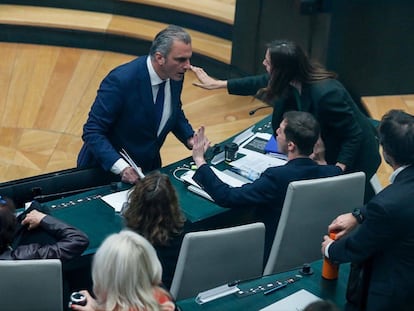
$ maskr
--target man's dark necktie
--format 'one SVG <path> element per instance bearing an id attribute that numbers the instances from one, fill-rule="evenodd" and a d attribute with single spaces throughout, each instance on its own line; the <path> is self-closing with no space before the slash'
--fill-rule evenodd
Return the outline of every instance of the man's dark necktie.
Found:
<path id="1" fill-rule="evenodd" d="M 165 93 L 164 88 L 165 90 L 165 85 L 166 81 L 163 81 L 163 82 L 159 84 L 158 91 L 155 103 L 155 114 L 157 127 L 158 127 L 161 121 L 164 105 Z"/>

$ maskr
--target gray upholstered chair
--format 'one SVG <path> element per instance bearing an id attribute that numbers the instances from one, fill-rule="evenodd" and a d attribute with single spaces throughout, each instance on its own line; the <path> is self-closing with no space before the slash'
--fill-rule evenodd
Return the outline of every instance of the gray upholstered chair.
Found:
<path id="1" fill-rule="evenodd" d="M 332 177 L 291 182 L 288 187 L 281 215 L 269 257 L 264 270 L 265 275 L 286 271 L 297 267 L 301 267 L 303 263 L 311 262 L 322 258 L 321 249 L 321 243 L 329 225 L 338 215 L 349 212 L 355 208 L 363 205 L 365 185 L 365 173 L 359 172 Z"/>
<path id="2" fill-rule="evenodd" d="M 263 261 L 265 228 L 263 223 L 255 223 L 251 224 L 221 229 L 187 233 L 184 237 L 180 252 L 170 291 L 176 300 L 183 299 L 195 296 L 200 292 L 236 280 L 242 280 L 260 276 L 263 268 Z"/>
<path id="3" fill-rule="evenodd" d="M 42 260 L 0 260 L 0 310 L 15 311 L 60 311 L 63 309 L 62 276 L 61 264 L 60 260 L 54 259 L 46 259 Z"/>

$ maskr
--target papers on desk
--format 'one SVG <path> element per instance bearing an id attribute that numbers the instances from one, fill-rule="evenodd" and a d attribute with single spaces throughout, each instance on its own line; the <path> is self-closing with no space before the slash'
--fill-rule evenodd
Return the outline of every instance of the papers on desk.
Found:
<path id="1" fill-rule="evenodd" d="M 238 153 L 245 155 L 238 160 L 228 163 L 232 166 L 244 176 L 251 180 L 255 180 L 268 168 L 283 165 L 286 163 L 286 157 L 283 155 L 276 152 L 272 155 L 266 154 L 266 147 L 272 139 L 272 135 L 268 133 L 256 133 L 241 144 Z"/>
<path id="2" fill-rule="evenodd" d="M 229 164 L 237 169 L 242 172 L 245 172 L 245 176 L 249 176 L 249 179 L 254 180 L 258 178 L 266 169 L 270 167 L 274 167 L 283 165 L 288 161 L 260 153 L 254 152 L 248 152 L 245 156 L 237 160 L 230 163 Z"/>
<path id="3" fill-rule="evenodd" d="M 128 190 L 117 192 L 101 197 L 101 199 L 115 209 L 116 212 L 121 212 L 121 211 L 123 207 L 124 203 L 128 202 L 128 195 L 129 190 Z"/>
<path id="4" fill-rule="evenodd" d="M 264 308 L 259 311 L 278 311 L 293 310 L 302 311 L 308 304 L 322 299 L 306 290 L 302 289 Z"/>

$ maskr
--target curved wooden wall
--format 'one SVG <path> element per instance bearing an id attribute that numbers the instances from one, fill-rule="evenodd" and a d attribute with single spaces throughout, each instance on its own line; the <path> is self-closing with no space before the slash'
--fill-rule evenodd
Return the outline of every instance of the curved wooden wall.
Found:
<path id="1" fill-rule="evenodd" d="M 30 43 L 96 49 L 136 55 L 147 54 L 152 40 L 156 33 L 170 24 L 177 24 L 187 29 L 193 38 L 194 63 L 205 68 L 214 75 L 219 76 L 227 75 L 231 70 L 232 29 L 233 25 L 235 8 L 235 0 L 208 0 L 192 2 L 188 0 L 180 0 L 173 3 L 163 0 L 97 0 L 82 1 L 76 0 L 59 1 L 47 0 L 39 2 L 32 0 L 23 1 L 4 1 L 0 6 L 0 41 Z"/>

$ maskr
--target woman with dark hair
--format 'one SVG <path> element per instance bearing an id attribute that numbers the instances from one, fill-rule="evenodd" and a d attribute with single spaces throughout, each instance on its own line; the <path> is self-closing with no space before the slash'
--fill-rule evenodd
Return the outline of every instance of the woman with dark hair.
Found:
<path id="1" fill-rule="evenodd" d="M 184 234 L 186 220 L 180 208 L 176 192 L 171 183 L 168 176 L 159 172 L 152 172 L 142 179 L 137 181 L 132 191 L 129 195 L 129 205 L 124 214 L 127 227 L 143 236 L 154 246 L 163 267 L 163 284 L 168 288 L 170 287 L 175 269 L 176 263 Z"/>
<path id="2" fill-rule="evenodd" d="M 273 128 L 277 128 L 281 121 L 284 112 L 291 110 L 305 111 L 312 113 L 321 125 L 321 138 L 314 151 L 313 158 L 318 161 L 337 165 L 345 172 L 363 171 L 366 175 L 366 189 L 365 200 L 369 199 L 374 193 L 369 181 L 376 171 L 381 161 L 375 129 L 369 120 L 359 109 L 346 89 L 336 78 L 336 74 L 327 70 L 317 63 L 309 59 L 301 47 L 293 42 L 284 40 L 276 40 L 268 44 L 263 64 L 268 74 L 228 80 L 217 80 L 210 77 L 202 68 L 192 67 L 193 71 L 201 82 L 193 84 L 206 89 L 226 88 L 230 94 L 241 95 L 254 95 L 274 107 L 272 119 Z"/>

